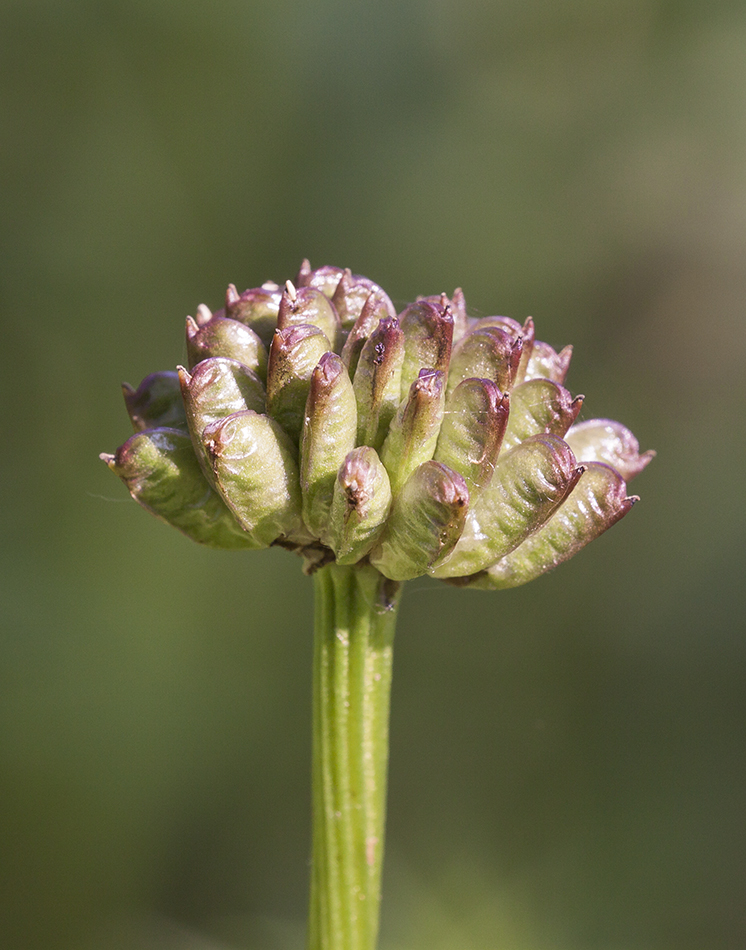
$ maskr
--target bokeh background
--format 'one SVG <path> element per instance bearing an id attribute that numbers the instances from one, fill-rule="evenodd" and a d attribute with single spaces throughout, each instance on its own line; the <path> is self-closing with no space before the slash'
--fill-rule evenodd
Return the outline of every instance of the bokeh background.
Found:
<path id="1" fill-rule="evenodd" d="M 739 950 L 746 945 L 744 498 L 746 383 L 746 7 L 730 0 L 273 0 L 78 0 L 4 0 L 0 6 L 0 271 L 2 278 L 2 498 L 0 698 L 1 947 L 13 950 L 301 950 L 309 847 L 311 587 L 293 556 L 277 551 L 243 555 L 203 551 L 141 512 L 97 458 L 129 434 L 118 385 L 184 360 L 183 319 L 202 301 L 217 308 L 229 280 L 243 287 L 293 276 L 301 259 L 347 266 L 380 282 L 398 303 L 462 285 L 474 314 L 534 315 L 541 339 L 576 346 L 568 386 L 587 395 L 585 415 L 620 417 L 659 458 L 632 486 L 643 498 L 626 520 L 560 570 L 528 587 L 493 596 L 412 581 L 405 594 L 396 648 L 388 847 L 382 950 Z"/>

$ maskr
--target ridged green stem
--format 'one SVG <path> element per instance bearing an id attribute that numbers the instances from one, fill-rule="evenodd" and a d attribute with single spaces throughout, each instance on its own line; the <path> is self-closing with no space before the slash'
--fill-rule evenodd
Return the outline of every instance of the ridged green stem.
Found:
<path id="1" fill-rule="evenodd" d="M 330 565 L 315 572 L 315 636 L 313 686 L 313 843 L 308 950 L 375 950 L 379 920 L 388 752 L 388 730 L 393 640 L 400 590 L 371 567 L 345 567 Z"/>

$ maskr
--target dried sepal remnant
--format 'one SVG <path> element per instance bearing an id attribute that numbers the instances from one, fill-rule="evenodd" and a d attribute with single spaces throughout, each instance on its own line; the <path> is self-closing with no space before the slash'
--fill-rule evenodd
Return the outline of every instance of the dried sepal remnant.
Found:
<path id="1" fill-rule="evenodd" d="M 113 455 L 102 456 L 139 503 L 198 542 L 216 547 L 248 549 L 279 545 L 300 553 L 309 572 L 326 563 L 371 564 L 393 582 L 428 574 L 457 585 L 491 589 L 520 585 L 561 563 L 625 514 L 633 504 L 625 484 L 652 460 L 625 426 L 608 419 L 577 420 L 584 400 L 564 387 L 572 352 L 536 339 L 533 319 L 520 322 L 509 317 L 469 318 L 463 293 L 423 295 L 397 313 L 387 293 L 375 282 L 334 265 L 314 268 L 305 260 L 294 281 L 268 282 L 240 293 L 229 284 L 223 309 L 213 312 L 202 303 L 187 321 L 188 368 L 151 374 L 137 389 L 124 385 L 125 403 L 136 433 Z"/>

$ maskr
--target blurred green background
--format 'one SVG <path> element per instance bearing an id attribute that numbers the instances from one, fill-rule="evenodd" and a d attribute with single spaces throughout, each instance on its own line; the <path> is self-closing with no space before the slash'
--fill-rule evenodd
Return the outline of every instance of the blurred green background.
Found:
<path id="1" fill-rule="evenodd" d="M 118 387 L 184 360 L 183 320 L 202 301 L 217 308 L 229 280 L 243 287 L 293 276 L 301 259 L 347 266 L 380 282 L 398 303 L 462 285 L 474 314 L 534 315 L 541 339 L 576 346 L 568 386 L 586 394 L 585 415 L 621 418 L 659 458 L 632 486 L 644 499 L 619 526 L 554 574 L 504 595 L 459 591 L 424 580 L 407 585 L 397 641 L 382 950 L 741 950 L 746 944 L 744 493 L 746 382 L 746 7 L 730 0 L 317 0 L 313 3 L 170 0 L 3 0 L 0 9 L 0 221 L 3 335 L 0 774 L 0 948 L 15 950 L 301 950 L 309 849 L 311 584 L 285 552 L 238 555 L 201 550 L 143 513 L 96 457 L 124 441 L 129 430 Z"/>

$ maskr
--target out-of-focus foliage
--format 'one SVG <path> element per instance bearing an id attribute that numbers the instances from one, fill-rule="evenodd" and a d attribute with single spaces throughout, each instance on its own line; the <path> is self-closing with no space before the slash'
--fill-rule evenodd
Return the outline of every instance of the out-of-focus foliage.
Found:
<path id="1" fill-rule="evenodd" d="M 490 596 L 413 581 L 402 605 L 394 687 L 388 864 L 384 886 L 383 950 L 734 950 L 744 945 L 744 766 L 743 501 L 746 328 L 746 10 L 730 1 L 569 0 L 314 3 L 6 0 L 0 11 L 0 284 L 4 319 L 0 706 L 2 866 L 0 945 L 9 950 L 301 948 L 309 840 L 310 586 L 289 554 L 203 551 L 141 513 L 95 457 L 127 423 L 112 379 L 131 381 L 187 359 L 177 340 L 185 318 L 212 288 L 292 273 L 301 261 L 342 261 L 404 300 L 461 286 L 476 312 L 535 317 L 552 345 L 577 344 L 568 386 L 593 393 L 593 415 L 620 416 L 659 457 L 634 487 L 644 499 L 623 523 L 563 569 L 523 589 Z"/>

